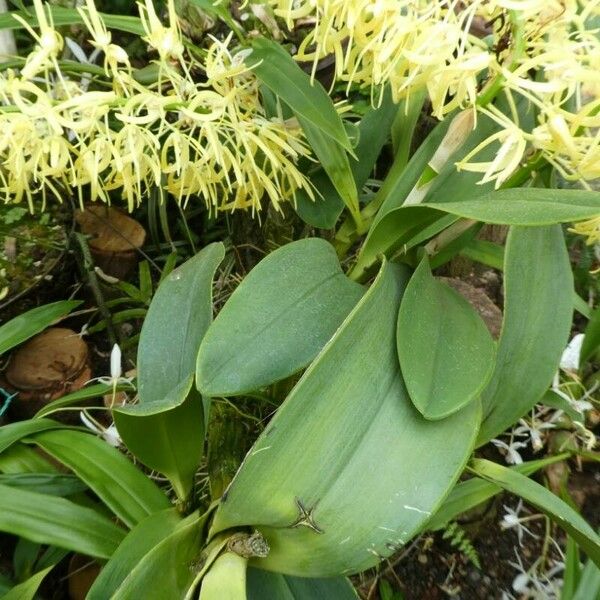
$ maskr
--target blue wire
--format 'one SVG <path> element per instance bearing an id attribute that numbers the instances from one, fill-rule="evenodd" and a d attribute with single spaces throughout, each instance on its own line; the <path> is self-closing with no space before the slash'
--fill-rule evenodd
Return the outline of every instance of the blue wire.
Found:
<path id="1" fill-rule="evenodd" d="M 12 400 L 18 395 L 18 392 L 13 393 L 15 394 L 10 395 L 7 391 L 2 388 L 0 388 L 0 392 L 4 397 L 5 399 L 3 404 L 1 408 L 0 409 L 0 418 L 6 412 L 10 405 Z"/>

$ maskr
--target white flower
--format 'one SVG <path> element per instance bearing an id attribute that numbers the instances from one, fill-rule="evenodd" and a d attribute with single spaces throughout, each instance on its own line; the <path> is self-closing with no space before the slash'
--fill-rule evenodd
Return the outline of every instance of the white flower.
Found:
<path id="1" fill-rule="evenodd" d="M 526 447 L 528 445 L 524 442 L 520 442 L 511 440 L 510 444 L 498 439 L 492 439 L 491 441 L 494 445 L 502 450 L 505 457 L 505 461 L 509 464 L 522 464 L 523 460 L 521 456 L 518 451 L 518 449 Z"/>
<path id="2" fill-rule="evenodd" d="M 584 334 L 580 333 L 574 336 L 565 349 L 561 357 L 560 364 L 560 368 L 566 371 L 577 371 L 579 367 L 581 349 L 584 338 Z"/>
<path id="3" fill-rule="evenodd" d="M 119 447 L 122 442 L 116 427 L 114 423 L 107 427 L 103 426 L 90 416 L 84 411 L 80 411 L 80 418 L 86 427 L 97 434 L 109 444 L 114 447 Z"/>
<path id="4" fill-rule="evenodd" d="M 505 513 L 500 525 L 503 530 L 511 529 L 515 529 L 517 534 L 519 545 L 522 546 L 523 533 L 526 533 L 536 539 L 539 537 L 534 534 L 526 527 L 522 523 L 535 518 L 539 515 L 535 515 L 527 517 L 520 517 L 519 515 L 523 507 L 523 503 L 520 499 L 515 510 L 505 505 L 504 504 Z M 513 588 L 516 591 L 520 591 L 515 588 L 513 583 Z"/>

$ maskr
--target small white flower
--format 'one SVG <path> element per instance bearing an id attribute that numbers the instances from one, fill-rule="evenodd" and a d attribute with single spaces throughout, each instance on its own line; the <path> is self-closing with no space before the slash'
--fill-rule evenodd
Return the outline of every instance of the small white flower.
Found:
<path id="1" fill-rule="evenodd" d="M 121 378 L 122 372 L 121 361 L 122 363 L 122 354 L 119 345 L 115 343 L 113 347 L 111 352 L 110 363 L 110 368 L 111 378 L 113 382 L 117 381 Z"/>
<path id="2" fill-rule="evenodd" d="M 519 545 L 522 546 L 523 533 L 526 533 L 536 539 L 539 537 L 534 534 L 526 527 L 522 523 L 536 517 L 536 515 L 528 517 L 520 517 L 520 513 L 523 507 L 523 503 L 520 499 L 515 510 L 505 505 L 504 504 L 505 513 L 500 525 L 503 530 L 511 529 L 515 529 L 517 534 Z M 513 585 L 513 589 L 517 591 Z"/>
<path id="3" fill-rule="evenodd" d="M 523 460 L 521 456 L 518 451 L 518 449 L 526 447 L 528 445 L 524 442 L 522 442 L 511 440 L 510 444 L 498 439 L 492 439 L 491 442 L 497 447 L 502 450 L 505 457 L 505 461 L 509 464 L 522 464 Z"/>
<path id="4" fill-rule="evenodd" d="M 122 442 L 114 423 L 108 427 L 104 427 L 84 411 L 80 411 L 80 418 L 86 427 L 98 435 L 110 445 L 114 447 L 119 447 Z"/>
<path id="5" fill-rule="evenodd" d="M 576 371 L 579 369 L 580 355 L 584 338 L 584 334 L 580 333 L 574 336 L 563 352 L 560 362 L 560 368 L 566 371 Z"/>

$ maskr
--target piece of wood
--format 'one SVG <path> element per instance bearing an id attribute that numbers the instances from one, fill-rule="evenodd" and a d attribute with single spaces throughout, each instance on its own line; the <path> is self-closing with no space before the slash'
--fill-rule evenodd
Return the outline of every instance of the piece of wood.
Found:
<path id="1" fill-rule="evenodd" d="M 92 374 L 89 364 L 89 354 L 87 344 L 72 330 L 60 327 L 52 327 L 32 338 L 13 353 L 0 383 L 4 387 L 19 394 L 12 403 L 10 409 L 13 416 L 21 419 L 30 418 L 46 404 L 68 393 L 81 388 L 90 380 Z"/>
<path id="2" fill-rule="evenodd" d="M 70 600 L 85 600 L 90 589 L 100 572 L 101 568 L 99 564 L 91 557 L 80 554 L 74 554 L 69 561 L 68 572 L 68 588 Z"/>
<path id="3" fill-rule="evenodd" d="M 124 279 L 131 273 L 138 261 L 138 250 L 143 246 L 146 236 L 146 231 L 140 223 L 115 207 L 92 205 L 75 212 L 75 219 L 81 232 L 88 237 L 88 246 L 96 264 L 105 273 L 119 279 Z"/>

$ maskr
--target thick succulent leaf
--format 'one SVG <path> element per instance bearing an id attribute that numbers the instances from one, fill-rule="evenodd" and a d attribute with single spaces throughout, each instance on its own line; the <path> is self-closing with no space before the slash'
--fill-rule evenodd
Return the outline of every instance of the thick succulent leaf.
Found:
<path id="1" fill-rule="evenodd" d="M 80 305 L 82 301 L 59 301 L 29 310 L 12 319 L 0 327 L 0 355 L 20 344 L 51 325 L 58 319 L 66 315 L 76 307 Z"/>
<path id="2" fill-rule="evenodd" d="M 223 552 L 214 562 L 202 580 L 202 584 L 200 592 L 199 600 L 246 600 L 246 583 L 247 559 L 232 552 Z"/>
<path id="3" fill-rule="evenodd" d="M 294 575 L 321 577 L 360 571 L 376 564 L 384 556 L 389 556 L 417 532 L 447 494 L 460 473 L 473 446 L 481 411 L 476 402 L 446 420 L 433 422 L 423 419 L 409 401 L 398 367 L 395 338 L 397 311 L 409 274 L 399 265 L 385 264 L 378 278 L 303 376 L 247 456 L 220 503 L 213 524 L 214 533 L 236 526 L 251 525 L 260 529 L 272 548 L 267 558 L 255 560 L 258 567 Z"/>
<path id="4" fill-rule="evenodd" d="M 84 507 L 65 499 L 6 486 L 0 484 L 0 531 L 17 535 L 41 544 L 48 544 L 75 551 L 95 557 L 104 558 L 110 557 L 125 535 L 125 531 L 92 509 Z"/>
<path id="5" fill-rule="evenodd" d="M 309 364 L 333 334 L 362 296 L 364 288 L 348 279 L 342 271 L 333 247 L 323 239 L 311 238 L 290 243 L 270 254 L 255 267 L 234 292 L 210 327 L 202 342 L 198 356 L 196 382 L 201 392 L 209 396 L 234 395 L 258 389 L 293 374 Z"/>
<path id="6" fill-rule="evenodd" d="M 171 508 L 151 515 L 142 521 L 125 537 L 108 562 L 103 568 L 87 595 L 86 600 L 106 600 L 113 597 L 123 582 L 140 561 L 160 543 L 170 535 L 183 520 L 175 508 Z"/>
<path id="7" fill-rule="evenodd" d="M 494 191 L 477 197 L 458 201 L 438 201 L 426 205 L 463 217 L 496 224 L 539 226 L 580 220 L 597 216 L 600 212 L 600 194 L 591 191 L 539 188 L 515 188 Z"/>
<path id="8" fill-rule="evenodd" d="M 505 256 L 504 280 L 505 292 L 504 314 L 494 373 L 482 396 L 484 419 L 477 444 L 485 443 L 513 424 L 537 403 L 550 385 L 569 335 L 573 310 L 573 276 L 561 227 L 556 225 L 548 227 L 513 227 L 509 233 Z"/>
<path id="9" fill-rule="evenodd" d="M 547 489 L 524 475 L 495 463 L 481 459 L 474 459 L 471 465 L 471 470 L 479 476 L 500 486 L 511 493 L 516 494 L 545 513 L 570 535 L 577 542 L 587 555 L 596 565 L 600 567 L 600 537 L 580 515 L 564 501 Z"/>
<path id="10" fill-rule="evenodd" d="M 400 307 L 397 332 L 397 344 L 401 370 L 411 399 L 423 417 L 434 420 L 449 416 L 476 398 L 490 378 L 494 364 L 495 345 L 484 322 L 468 302 L 453 289 L 433 277 L 427 258 L 424 258 L 410 279 Z"/>
<path id="11" fill-rule="evenodd" d="M 47 453 L 68 467 L 97 494 L 97 495 L 128 527 L 132 527 L 150 514 L 168 507 L 170 503 L 164 493 L 120 452 L 96 436 L 69 430 L 38 433 L 30 439 Z"/>
<path id="12" fill-rule="evenodd" d="M 200 557 L 201 547 L 201 534 L 203 518 L 194 513 L 176 525 L 170 534 L 157 544 L 141 558 L 110 596 L 111 600 L 162 600 L 174 598 L 183 598 L 195 579 L 195 561 Z"/>
<path id="13" fill-rule="evenodd" d="M 247 600 L 355 600 L 359 597 L 348 579 L 340 577 L 336 578 L 308 578 L 288 576 L 250 567 L 247 573 Z"/>
<path id="14" fill-rule="evenodd" d="M 169 274 L 161 283 L 152 301 L 142 328 L 138 350 L 138 381 L 139 403 L 133 406 L 115 409 L 114 416 L 118 431 L 126 445 L 144 464 L 165 474 L 171 481 L 180 499 L 184 499 L 191 490 L 193 475 L 201 459 L 204 442 L 205 427 L 204 418 L 206 411 L 192 384 L 197 354 L 200 343 L 212 320 L 212 283 L 215 271 L 224 257 L 223 243 L 214 243 L 207 246 L 195 256 Z"/>

